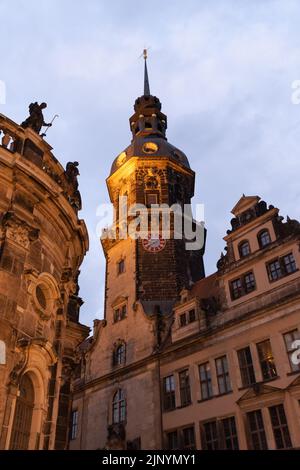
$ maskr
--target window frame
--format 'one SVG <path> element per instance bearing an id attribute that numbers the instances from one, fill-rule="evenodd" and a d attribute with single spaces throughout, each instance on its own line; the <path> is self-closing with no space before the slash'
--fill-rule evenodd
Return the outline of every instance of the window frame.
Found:
<path id="1" fill-rule="evenodd" d="M 126 422 L 127 415 L 126 402 L 126 398 L 125 393 L 123 389 L 119 388 L 114 394 L 113 396 L 112 405 L 112 423 L 115 424 L 121 424 Z M 116 418 L 117 415 L 117 420 Z"/>
<path id="2" fill-rule="evenodd" d="M 179 387 L 180 395 L 180 407 L 184 407 L 188 406 L 192 404 L 191 390 L 190 377 L 190 373 L 188 368 L 185 369 L 178 372 Z"/>
<path id="3" fill-rule="evenodd" d="M 248 240 L 244 239 L 238 245 L 238 249 L 239 255 L 241 259 L 245 258 L 251 254 L 251 249 L 250 244 Z M 243 251 L 243 247 L 244 247 L 247 246 L 248 250 L 248 252 L 244 254 Z"/>
<path id="4" fill-rule="evenodd" d="M 293 274 L 298 271 L 296 260 L 294 256 L 293 251 L 285 254 L 266 262 L 266 268 L 269 282 L 272 283 Z M 294 269 L 288 272 L 286 267 L 292 265 Z M 289 263 L 285 263 L 285 258 L 292 257 L 292 261 L 289 260 Z M 275 262 L 277 265 L 275 269 L 271 269 L 271 265 L 275 265 Z M 276 273 L 276 277 L 272 274 Z"/>
<path id="5" fill-rule="evenodd" d="M 79 412 L 77 408 L 72 410 L 71 417 L 70 436 L 70 440 L 76 440 L 78 435 L 79 423 Z M 75 416 L 75 420 L 74 418 Z"/>
<path id="6" fill-rule="evenodd" d="M 225 395 L 232 392 L 232 385 L 229 370 L 229 365 L 227 356 L 226 354 L 215 359 L 215 364 L 218 387 L 219 396 L 220 395 Z M 224 380 L 223 382 L 225 392 L 221 392 L 220 380 L 221 378 Z M 222 371 L 223 372 L 219 373 L 217 362 L 217 361 L 221 361 Z M 224 367 L 224 359 L 227 367 L 227 371 Z"/>
<path id="7" fill-rule="evenodd" d="M 266 433 L 264 420 L 263 413 L 261 409 L 255 409 L 257 410 L 252 410 L 246 413 L 246 423 L 247 431 L 249 436 L 249 440 L 250 448 L 254 450 L 268 450 L 268 445 Z M 252 425 L 250 421 L 253 417 L 255 426 L 251 430 Z"/>
<path id="8" fill-rule="evenodd" d="M 281 404 L 270 406 L 269 409 L 269 414 L 272 427 L 273 434 L 276 446 L 276 449 L 280 450 L 283 449 L 291 449 L 293 446 L 285 410 L 283 403 L 279 403 Z M 270 410 L 274 410 L 276 412 L 276 416 L 272 415 L 272 411 Z M 276 424 L 273 418 L 277 418 L 278 424 Z M 283 445 L 282 447 L 279 443 L 280 439 Z M 282 422 L 282 418 L 284 418 Z"/>
<path id="9" fill-rule="evenodd" d="M 213 395 L 212 376 L 211 369 L 209 360 L 205 362 L 198 365 L 199 378 L 201 394 L 201 399 L 202 401 L 207 400 L 211 398 L 213 398 L 214 394 Z M 205 367 L 204 371 L 205 377 L 206 378 L 202 379 L 201 372 L 201 368 L 202 368 Z M 204 396 L 203 390 L 204 388 L 206 396 Z"/>
<path id="10" fill-rule="evenodd" d="M 126 346 L 125 342 L 119 342 L 115 347 L 113 353 L 113 365 L 114 367 L 118 367 L 124 365 L 126 362 Z"/>
<path id="11" fill-rule="evenodd" d="M 257 235 L 257 238 L 260 249 L 264 249 L 265 247 L 270 245 L 272 242 L 272 241 L 269 229 L 265 228 L 261 230 L 260 230 Z M 263 242 L 262 244 L 262 237 L 265 233 L 266 234 L 268 235 L 268 239 L 269 241 L 267 243 Z"/>
<path id="12" fill-rule="evenodd" d="M 242 385 L 243 388 L 247 388 L 253 386 L 256 382 L 255 370 L 254 368 L 252 354 L 250 345 L 249 345 L 236 351 L 237 353 L 238 360 Z M 250 355 L 251 360 L 250 362 L 246 356 L 247 353 L 251 354 Z"/>
<path id="13" fill-rule="evenodd" d="M 172 411 L 176 409 L 176 395 L 175 378 L 174 374 L 172 374 L 167 376 L 162 379 L 163 393 L 163 408 L 164 412 Z"/>
<path id="14" fill-rule="evenodd" d="M 256 344 L 257 351 L 262 375 L 264 381 L 272 380 L 278 376 L 275 362 L 271 343 L 270 339 L 268 338 Z M 272 367 L 271 367 L 269 362 L 268 361 L 268 357 L 264 357 L 263 355 L 264 351 L 259 348 L 264 344 L 265 344 L 268 343 L 269 345 L 270 358 L 269 358 L 273 365 L 274 372 L 270 372 L 272 371 Z M 263 370 L 267 371 L 267 375 L 266 377 Z M 266 367 L 266 369 L 263 368 Z"/>
<path id="15" fill-rule="evenodd" d="M 256 285 L 256 281 L 254 273 L 254 271 L 252 270 L 246 272 L 239 277 L 231 280 L 229 282 L 229 289 L 232 301 L 238 300 L 240 298 L 251 293 L 256 290 L 257 286 Z M 247 282 L 246 278 L 250 276 L 252 276 L 251 283 L 247 283 Z M 239 286 L 235 287 L 234 288 L 234 283 L 239 283 Z M 237 294 L 235 293 L 237 290 Z"/>

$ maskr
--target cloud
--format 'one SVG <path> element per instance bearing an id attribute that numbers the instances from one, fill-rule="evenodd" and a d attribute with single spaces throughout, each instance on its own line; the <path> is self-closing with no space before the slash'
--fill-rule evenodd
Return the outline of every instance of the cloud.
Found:
<path id="1" fill-rule="evenodd" d="M 55 155 L 64 164 L 69 160 L 80 162 L 80 186 L 83 202 L 82 217 L 86 220 L 90 235 L 90 250 L 81 269 L 81 294 L 85 301 L 80 321 L 92 323 L 92 318 L 103 315 L 104 272 L 105 262 L 96 232 L 98 204 L 109 201 L 104 179 L 109 175 L 111 161 L 131 142 L 128 119 L 132 112 L 134 100 L 142 91 L 142 61 L 139 56 L 145 46 L 149 46 L 149 68 L 151 91 L 160 97 L 168 117 L 168 139 L 188 155 L 192 167 L 196 172 L 196 199 L 205 204 L 208 237 L 205 261 L 207 273 L 214 271 L 231 216 L 230 211 L 242 193 L 257 194 L 295 218 L 299 217 L 300 194 L 298 181 L 299 167 L 298 143 L 300 132 L 300 106 L 291 104 L 292 82 L 300 77 L 299 3 L 295 0 L 255 0 L 248 2 L 217 0 L 208 3 L 194 0 L 151 1 L 151 7 L 128 0 L 101 1 L 97 0 L 81 1 L 3 0 L 0 5 L 0 16 L 9 20 L 1 22 L 1 43 L 3 56 L 0 79 L 6 82 L 7 102 L 0 111 L 19 122 L 25 118 L 29 102 L 35 99 L 48 101 L 48 116 L 58 113 L 60 117 L 48 134 L 48 141 L 54 148 Z"/>

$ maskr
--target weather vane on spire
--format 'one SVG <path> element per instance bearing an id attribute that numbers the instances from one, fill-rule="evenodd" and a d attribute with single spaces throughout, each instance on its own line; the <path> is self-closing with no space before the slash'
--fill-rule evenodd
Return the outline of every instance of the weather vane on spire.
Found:
<path id="1" fill-rule="evenodd" d="M 150 88 L 148 75 L 147 64 L 148 53 L 148 49 L 145 48 L 143 51 L 143 57 L 145 61 L 144 74 L 144 96 L 150 96 Z"/>

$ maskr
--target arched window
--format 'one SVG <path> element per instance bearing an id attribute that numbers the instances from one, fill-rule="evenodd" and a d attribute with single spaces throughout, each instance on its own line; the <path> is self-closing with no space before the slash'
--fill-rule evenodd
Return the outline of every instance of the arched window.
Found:
<path id="1" fill-rule="evenodd" d="M 16 402 L 15 413 L 12 430 L 11 440 L 10 447 L 11 450 L 27 450 L 29 446 L 30 435 L 31 431 L 33 411 L 34 407 L 34 401 L 35 397 L 33 384 L 28 374 L 27 374 L 22 377 L 19 389 L 19 395 Z"/>
<path id="2" fill-rule="evenodd" d="M 269 232 L 267 229 L 265 229 L 260 232 L 259 232 L 258 236 L 258 240 L 260 248 L 264 248 L 266 246 L 271 243 L 271 240 Z"/>
<path id="3" fill-rule="evenodd" d="M 123 364 L 125 363 L 126 355 L 126 348 L 125 343 L 120 343 L 115 349 L 113 355 L 113 364 L 114 366 L 118 366 Z"/>
<path id="4" fill-rule="evenodd" d="M 239 245 L 239 253 L 241 258 L 244 257 L 248 256 L 251 253 L 250 246 L 249 242 L 247 240 L 243 240 Z"/>
<path id="5" fill-rule="evenodd" d="M 123 423 L 126 419 L 126 403 L 124 391 L 122 389 L 118 389 L 113 398 L 113 406 L 112 410 L 113 418 L 113 424 Z"/>

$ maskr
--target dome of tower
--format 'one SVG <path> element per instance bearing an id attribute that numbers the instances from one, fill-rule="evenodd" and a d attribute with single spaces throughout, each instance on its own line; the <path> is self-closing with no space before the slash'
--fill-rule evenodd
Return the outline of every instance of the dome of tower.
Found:
<path id="1" fill-rule="evenodd" d="M 133 157 L 146 157 L 156 158 L 169 158 L 186 167 L 190 168 L 187 156 L 180 150 L 168 142 L 165 138 L 154 135 L 149 135 L 145 136 L 137 136 L 128 147 L 115 158 L 112 165 L 110 174 L 112 174 Z"/>

